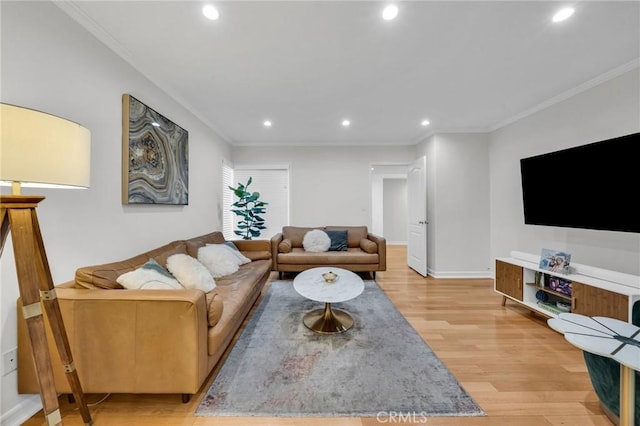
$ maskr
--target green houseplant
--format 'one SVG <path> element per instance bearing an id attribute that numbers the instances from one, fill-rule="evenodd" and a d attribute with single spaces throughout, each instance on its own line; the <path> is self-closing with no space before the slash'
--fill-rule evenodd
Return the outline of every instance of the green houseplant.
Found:
<path id="1" fill-rule="evenodd" d="M 237 188 L 228 187 L 238 199 L 233 205 L 234 208 L 230 210 L 239 217 L 237 228 L 234 233 L 246 240 L 259 237 L 261 233 L 266 227 L 264 224 L 265 220 L 261 215 L 266 212 L 265 206 L 269 203 L 259 200 L 260 196 L 260 192 L 250 192 L 248 188 L 252 182 L 252 177 L 249 178 L 246 184 L 238 183 Z"/>

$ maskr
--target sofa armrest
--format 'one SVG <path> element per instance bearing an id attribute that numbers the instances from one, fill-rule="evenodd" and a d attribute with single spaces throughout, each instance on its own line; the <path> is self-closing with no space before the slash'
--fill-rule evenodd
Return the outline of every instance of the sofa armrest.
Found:
<path id="1" fill-rule="evenodd" d="M 197 290 L 94 290 L 58 287 L 56 292 L 73 359 L 85 393 L 119 392 L 126 393 L 197 393 L 202 378 L 208 373 L 207 312 L 204 292 Z M 18 314 L 18 338 L 19 358 L 18 385 L 20 393 L 37 393 L 39 388 L 31 360 L 30 347 L 24 322 Z M 47 320 L 47 336 L 54 369 L 56 388 L 58 392 L 69 393 L 70 389 L 62 368 Z M 18 298 L 19 313 L 21 302 Z"/>
<path id="2" fill-rule="evenodd" d="M 277 233 L 272 237 L 270 241 L 271 245 L 272 261 L 272 270 L 277 271 L 279 270 L 278 267 L 277 257 L 278 253 L 278 246 L 283 239 L 283 234 L 281 233 Z"/>
<path id="3" fill-rule="evenodd" d="M 384 237 L 380 236 L 370 233 L 368 233 L 366 238 L 376 243 L 378 247 L 379 263 L 379 271 L 386 271 L 386 240 Z"/>
<path id="4" fill-rule="evenodd" d="M 239 251 L 247 252 L 252 251 L 267 251 L 271 252 L 271 245 L 269 240 L 232 240 L 232 241 Z"/>
<path id="5" fill-rule="evenodd" d="M 271 245 L 269 240 L 232 240 L 234 244 L 243 255 L 253 261 L 258 260 L 272 260 Z"/>

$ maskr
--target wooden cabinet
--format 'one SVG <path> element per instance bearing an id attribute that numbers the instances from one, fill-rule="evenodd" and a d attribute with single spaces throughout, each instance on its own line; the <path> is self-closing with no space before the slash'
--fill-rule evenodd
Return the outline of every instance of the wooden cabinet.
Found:
<path id="1" fill-rule="evenodd" d="M 619 319 L 624 321 L 628 321 L 628 296 L 616 293 L 603 289 L 583 284 L 573 281 L 573 297 L 572 312 L 588 316 L 599 316 Z"/>
<path id="2" fill-rule="evenodd" d="M 496 276 L 495 283 L 495 290 L 520 301 L 523 301 L 523 268 L 520 266 L 498 260 L 496 260 L 495 275 Z M 503 298 L 503 305 L 506 300 Z"/>
<path id="3" fill-rule="evenodd" d="M 555 317 L 558 313 L 568 311 L 588 316 L 599 316 L 619 319 L 630 322 L 633 305 L 640 302 L 640 277 L 572 263 L 572 274 L 565 274 L 553 272 L 539 268 L 539 256 L 514 251 L 510 258 L 498 258 L 495 262 L 495 271 L 494 290 L 503 296 L 502 305 L 508 299 L 549 317 Z M 562 281 L 562 286 L 552 285 Z"/>

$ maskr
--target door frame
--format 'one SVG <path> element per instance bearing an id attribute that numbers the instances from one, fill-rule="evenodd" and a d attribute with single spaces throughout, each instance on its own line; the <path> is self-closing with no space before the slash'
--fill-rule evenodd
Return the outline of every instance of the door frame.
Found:
<path id="1" fill-rule="evenodd" d="M 382 206 L 384 201 L 383 184 L 384 179 L 399 178 L 408 178 L 407 172 L 401 173 L 398 171 L 403 167 L 408 169 L 410 163 L 404 162 L 376 162 L 369 165 L 370 197 L 370 220 L 369 227 L 372 233 L 383 236 L 383 221 L 384 215 Z M 386 168 L 390 169 L 381 173 L 375 173 L 375 168 L 381 169 Z"/>

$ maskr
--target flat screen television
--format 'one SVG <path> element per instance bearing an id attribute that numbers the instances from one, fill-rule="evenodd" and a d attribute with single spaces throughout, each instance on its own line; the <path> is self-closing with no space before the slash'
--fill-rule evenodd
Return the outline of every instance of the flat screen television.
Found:
<path id="1" fill-rule="evenodd" d="M 627 232 L 640 233 L 640 157 L 637 153 L 640 146 L 640 132 L 567 149 L 521 159 L 520 164 L 525 224 Z"/>

